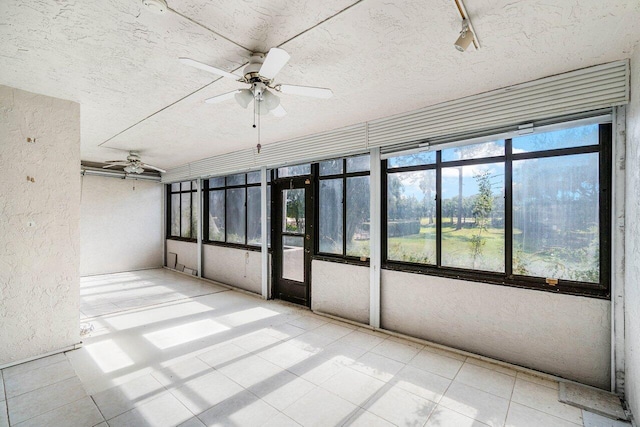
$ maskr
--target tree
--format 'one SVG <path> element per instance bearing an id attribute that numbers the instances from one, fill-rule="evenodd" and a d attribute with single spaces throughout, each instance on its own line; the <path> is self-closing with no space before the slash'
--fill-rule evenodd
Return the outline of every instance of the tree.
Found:
<path id="1" fill-rule="evenodd" d="M 479 187 L 479 193 L 475 198 L 472 211 L 475 221 L 475 225 L 476 231 L 472 237 L 471 242 L 473 253 L 473 267 L 477 269 L 477 258 L 481 255 L 482 249 L 486 241 L 482 236 L 482 232 L 487 230 L 487 225 L 490 220 L 493 209 L 493 202 L 492 185 L 490 180 L 491 176 L 491 171 L 487 171 L 473 175 Z"/>

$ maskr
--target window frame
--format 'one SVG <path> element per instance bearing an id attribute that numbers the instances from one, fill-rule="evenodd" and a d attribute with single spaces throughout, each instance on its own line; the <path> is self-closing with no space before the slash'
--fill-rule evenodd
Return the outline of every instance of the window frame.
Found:
<path id="1" fill-rule="evenodd" d="M 193 215 L 193 193 L 197 193 L 197 185 L 194 180 L 190 180 L 184 181 L 166 184 L 166 194 L 167 198 L 166 209 L 167 214 L 166 217 L 166 239 L 190 242 L 197 242 L 197 227 L 195 231 L 195 237 L 193 237 L 194 231 L 192 227 L 191 234 L 192 238 L 182 237 L 182 197 L 179 197 L 180 202 L 180 206 L 179 210 L 180 214 L 179 223 L 180 236 L 175 236 L 171 234 L 172 195 L 177 194 L 184 194 L 189 193 L 191 197 L 189 199 L 190 201 L 189 214 L 190 222 Z M 188 190 L 182 190 L 182 184 L 189 181 L 190 189 Z M 171 187 L 175 184 L 178 184 L 180 188 L 178 191 L 173 191 Z"/>
<path id="2" fill-rule="evenodd" d="M 612 160 L 611 150 L 613 138 L 611 122 L 598 123 L 598 144 L 578 147 L 542 150 L 533 152 L 513 153 L 512 146 L 512 137 L 495 139 L 504 141 L 505 147 L 504 156 L 442 162 L 442 148 L 436 152 L 436 162 L 428 165 L 388 168 L 388 160 L 382 160 L 381 171 L 381 260 L 383 269 L 409 272 L 434 276 L 522 288 L 548 291 L 558 293 L 594 297 L 606 299 L 610 296 L 611 256 L 611 206 Z M 513 274 L 513 161 L 541 158 L 557 157 L 598 152 L 599 206 L 599 284 L 559 279 L 557 284 L 548 283 L 546 278 Z M 442 266 L 442 167 L 495 163 L 504 161 L 504 192 L 505 204 L 504 221 L 505 269 L 504 273 L 499 273 L 446 266 Z M 388 259 L 388 177 L 390 173 L 427 170 L 436 169 L 436 265 L 428 265 Z M 576 124 L 567 123 L 566 129 L 581 126 Z"/>

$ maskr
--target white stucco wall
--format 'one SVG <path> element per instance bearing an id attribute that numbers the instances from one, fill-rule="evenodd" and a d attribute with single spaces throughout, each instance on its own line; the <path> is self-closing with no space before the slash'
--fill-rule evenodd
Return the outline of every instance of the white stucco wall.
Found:
<path id="1" fill-rule="evenodd" d="M 311 301 L 313 310 L 338 316 L 347 319 L 367 324 L 369 323 L 370 285 L 370 272 L 369 267 L 351 265 L 333 262 L 314 260 L 312 264 L 312 272 Z"/>
<path id="2" fill-rule="evenodd" d="M 127 271 L 146 268 L 156 268 L 162 266 L 162 185 L 156 182 L 127 180 L 87 175 L 82 178 L 81 220 L 80 235 L 80 276 Z"/>
<path id="3" fill-rule="evenodd" d="M 625 369 L 625 397 L 636 419 L 640 419 L 640 270 L 640 195 L 637 191 L 640 187 L 640 46 L 637 46 L 631 60 L 631 101 L 627 109 L 626 184 L 625 241 Z"/>
<path id="4" fill-rule="evenodd" d="M 197 270 L 198 266 L 197 245 L 195 242 L 190 242 L 167 239 L 166 242 L 166 249 L 167 253 L 177 253 L 177 262 L 184 265 L 186 267 Z"/>
<path id="5" fill-rule="evenodd" d="M 261 281 L 261 252 L 211 245 L 203 245 L 203 277 L 259 294 L 262 294 Z"/>
<path id="6" fill-rule="evenodd" d="M 35 94 L 0 85 L 0 182 L 2 186 L 0 199 L 0 365 L 58 350 L 79 342 L 79 258 L 80 184 L 80 109 L 77 103 Z M 27 137 L 36 139 L 36 143 L 27 143 Z M 33 177 L 35 182 L 28 181 L 27 176 Z"/>
<path id="7" fill-rule="evenodd" d="M 608 389 L 610 385 L 610 302 L 606 300 L 559 294 L 400 272 L 383 270 L 381 294 L 381 323 L 384 328 L 515 364 L 554 374 L 590 385 Z"/>

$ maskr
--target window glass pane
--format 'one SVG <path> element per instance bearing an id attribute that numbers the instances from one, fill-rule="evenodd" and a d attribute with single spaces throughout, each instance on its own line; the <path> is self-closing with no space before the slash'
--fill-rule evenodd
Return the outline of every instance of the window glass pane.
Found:
<path id="1" fill-rule="evenodd" d="M 209 191 L 209 219 L 208 240 L 224 242 L 225 240 L 225 190 L 215 190 L 213 191 Z"/>
<path id="2" fill-rule="evenodd" d="M 282 231 L 289 232 L 305 233 L 305 189 L 291 189 L 289 190 L 283 190 L 283 211 L 285 214 L 283 217 Z"/>
<path id="3" fill-rule="evenodd" d="M 180 191 L 180 183 L 175 183 L 171 184 L 171 192 L 176 192 Z"/>
<path id="4" fill-rule="evenodd" d="M 192 202 L 191 217 L 191 238 L 197 239 L 198 221 L 198 212 L 199 206 L 198 201 L 197 192 L 192 192 L 191 195 Z"/>
<path id="5" fill-rule="evenodd" d="M 301 236 L 282 236 L 282 278 L 299 282 L 304 282 L 304 238 Z"/>
<path id="6" fill-rule="evenodd" d="M 428 152 L 424 152 L 395 157 L 392 157 L 387 160 L 387 169 L 411 166 L 418 166 L 422 165 L 435 164 L 436 160 L 436 151 L 430 151 Z"/>
<path id="7" fill-rule="evenodd" d="M 244 173 L 242 174 L 238 174 L 227 176 L 227 186 L 240 185 L 244 185 L 245 183 L 245 175 Z"/>
<path id="8" fill-rule="evenodd" d="M 260 245 L 261 243 L 261 188 L 259 187 L 247 187 L 247 243 L 250 245 Z"/>
<path id="9" fill-rule="evenodd" d="M 321 177 L 322 176 L 340 174 L 343 172 L 343 159 L 331 159 L 333 160 L 324 161 L 319 163 L 319 168 Z"/>
<path id="10" fill-rule="evenodd" d="M 338 254 L 343 255 L 343 179 L 328 179 L 320 180 L 319 209 L 319 251 L 323 253 Z"/>
<path id="11" fill-rule="evenodd" d="M 180 215 L 181 219 L 181 237 L 187 238 L 191 238 L 191 192 L 187 193 L 180 193 L 181 199 L 181 211 Z"/>
<path id="12" fill-rule="evenodd" d="M 425 170 L 421 171 L 388 174 L 387 193 L 387 239 L 388 244 L 387 255 L 389 260 L 426 264 L 436 264 L 436 206 L 435 202 L 436 190 L 436 170 Z"/>
<path id="13" fill-rule="evenodd" d="M 255 171 L 253 172 L 249 172 L 247 175 L 247 183 L 250 184 L 259 183 L 261 182 L 261 178 L 260 176 L 261 172 L 259 171 Z"/>
<path id="14" fill-rule="evenodd" d="M 185 182 L 182 182 L 181 185 L 181 191 L 190 191 L 191 189 L 191 182 L 189 181 Z"/>
<path id="15" fill-rule="evenodd" d="M 245 201 L 245 188 L 239 188 L 235 189 L 227 189 L 227 204 L 226 208 L 227 228 L 227 243 L 234 243 L 245 244 L 245 216 L 246 212 Z"/>
<path id="16" fill-rule="evenodd" d="M 598 152 L 576 155 L 513 161 L 513 274 L 527 275 L 599 283 L 599 197 Z"/>
<path id="17" fill-rule="evenodd" d="M 171 197 L 171 229 L 170 234 L 171 236 L 180 237 L 180 194 L 172 194 Z"/>
<path id="18" fill-rule="evenodd" d="M 497 156 L 503 156 L 505 153 L 504 146 L 505 148 L 504 140 L 494 141 L 452 148 L 442 150 L 442 162 L 449 161 L 483 158 Z"/>
<path id="19" fill-rule="evenodd" d="M 302 175 L 306 175 L 310 174 L 310 164 L 305 164 L 301 165 L 298 165 L 280 168 L 278 170 L 278 177 L 283 178 L 281 177 L 286 177 Z"/>
<path id="20" fill-rule="evenodd" d="M 351 172 L 355 172 L 370 171 L 370 155 L 361 155 L 363 156 L 352 157 L 346 158 L 347 169 L 347 173 Z"/>
<path id="21" fill-rule="evenodd" d="M 209 188 L 217 188 L 224 187 L 225 183 L 225 178 L 223 177 L 216 177 L 214 178 L 210 178 L 209 181 Z"/>
<path id="22" fill-rule="evenodd" d="M 442 168 L 442 264 L 446 266 L 498 272 L 504 272 L 504 197 L 503 193 L 504 183 L 504 163 Z"/>
<path id="23" fill-rule="evenodd" d="M 594 145 L 598 145 L 599 141 L 599 125 L 595 124 L 586 126 L 578 127 L 556 131 L 530 135 L 514 138 L 513 137 L 512 144 L 514 154 L 526 152 L 576 147 Z"/>
<path id="24" fill-rule="evenodd" d="M 369 243 L 370 235 L 369 231 L 370 203 L 370 176 L 348 177 L 347 180 L 346 215 L 347 215 L 346 228 L 347 255 L 361 257 L 369 257 Z"/>

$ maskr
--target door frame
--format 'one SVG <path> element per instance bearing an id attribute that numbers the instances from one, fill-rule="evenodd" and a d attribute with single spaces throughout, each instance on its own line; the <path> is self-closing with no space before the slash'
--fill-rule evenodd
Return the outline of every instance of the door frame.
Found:
<path id="1" fill-rule="evenodd" d="M 272 228 L 271 233 L 272 239 L 272 269 L 271 292 L 272 298 L 280 299 L 305 306 L 311 308 L 311 263 L 315 245 L 315 222 L 314 203 L 315 199 L 313 175 L 301 175 L 303 176 L 284 177 L 273 180 L 271 184 L 271 206 Z M 279 290 L 280 282 L 288 280 L 282 278 L 282 263 L 283 259 L 282 242 L 282 226 L 283 214 L 282 191 L 297 188 L 305 188 L 305 213 L 304 264 L 304 274 L 305 298 L 301 299 L 294 296 L 281 294 Z M 289 281 L 293 283 L 301 283 L 294 281 Z"/>

